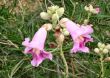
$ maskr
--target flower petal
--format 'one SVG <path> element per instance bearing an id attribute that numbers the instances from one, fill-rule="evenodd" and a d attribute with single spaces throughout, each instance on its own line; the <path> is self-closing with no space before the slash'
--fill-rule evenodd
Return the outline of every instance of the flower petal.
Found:
<path id="1" fill-rule="evenodd" d="M 46 29 L 42 27 L 42 28 L 39 29 L 35 34 L 31 42 L 30 43 L 29 47 L 36 48 L 40 50 L 43 50 L 44 48 L 45 41 L 46 39 L 47 33 Z"/>
<path id="2" fill-rule="evenodd" d="M 40 56 L 43 58 L 47 59 L 52 60 L 52 54 L 48 52 L 44 51 L 41 51 Z"/>
<path id="3" fill-rule="evenodd" d="M 22 42 L 22 45 L 26 46 L 30 45 L 29 44 L 30 39 L 29 38 L 25 38 L 25 41 Z"/>
<path id="4" fill-rule="evenodd" d="M 35 55 L 34 53 L 33 60 L 31 62 L 32 66 L 36 66 L 37 67 L 41 64 L 44 59 L 42 58 L 38 55 Z"/>

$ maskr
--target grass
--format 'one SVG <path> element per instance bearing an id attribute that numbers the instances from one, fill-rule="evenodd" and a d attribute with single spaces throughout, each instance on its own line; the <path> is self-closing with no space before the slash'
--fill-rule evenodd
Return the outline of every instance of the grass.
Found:
<path id="1" fill-rule="evenodd" d="M 72 40 L 68 39 L 64 43 L 63 49 L 65 53 L 65 55 L 69 68 L 69 78 L 98 78 L 100 74 L 100 67 L 99 56 L 93 52 L 93 50 L 98 42 L 109 43 L 110 43 L 110 1 L 108 0 L 45 0 L 40 3 L 36 4 L 37 3 L 35 2 L 39 0 L 29 0 L 31 1 L 29 3 L 28 0 L 10 0 L 13 1 L 9 3 L 2 2 L 5 1 L 9 1 L 7 0 L 1 0 L 0 3 L 0 78 L 58 78 L 63 78 L 64 71 L 64 66 L 60 56 L 59 49 L 55 49 L 49 48 L 49 43 L 55 41 L 52 34 L 54 32 L 50 31 L 48 34 L 48 38 L 46 42 L 46 48 L 47 50 L 52 52 L 54 56 L 53 61 L 51 61 L 45 60 L 40 66 L 36 68 L 31 66 L 30 61 L 31 60 L 30 55 L 25 55 L 22 53 L 24 48 L 21 44 L 25 37 L 29 37 L 31 38 L 40 26 L 49 21 L 42 21 L 42 20 L 39 15 L 40 13 L 41 12 L 46 10 L 46 6 L 55 5 L 64 6 L 66 10 L 65 9 L 65 13 L 63 17 L 67 17 L 74 21 L 78 23 L 83 23 L 83 20 L 87 18 L 87 14 L 84 10 L 84 6 L 90 3 L 101 8 L 101 13 L 97 15 L 93 15 L 90 19 L 90 23 L 92 23 L 94 28 L 94 32 L 92 35 L 93 39 L 94 37 L 94 42 L 87 44 L 91 48 L 91 52 L 88 54 L 80 53 L 74 54 L 70 54 L 69 52 L 72 46 Z M 110 78 L 110 73 L 109 75 L 110 69 L 110 62 L 105 62 L 104 64 L 105 78 Z M 78 2 L 78 4 L 77 5 L 74 3 Z M 26 5 L 26 6 L 23 5 L 27 4 Z M 110 54 L 106 55 L 109 56 L 109 55 Z"/>

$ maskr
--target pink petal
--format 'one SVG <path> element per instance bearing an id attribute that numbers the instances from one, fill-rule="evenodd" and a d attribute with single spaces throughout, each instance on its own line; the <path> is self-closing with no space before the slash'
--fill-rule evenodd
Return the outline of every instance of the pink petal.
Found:
<path id="1" fill-rule="evenodd" d="M 44 48 L 45 41 L 46 39 L 47 33 L 46 29 L 42 27 L 42 28 L 39 29 L 35 34 L 31 42 L 30 43 L 29 47 L 36 48 L 40 50 L 43 50 Z"/>
<path id="2" fill-rule="evenodd" d="M 38 56 L 34 56 L 32 61 L 31 62 L 32 66 L 36 66 L 37 67 L 41 64 L 44 59 L 43 59 Z"/>
<path id="3" fill-rule="evenodd" d="M 74 40 L 79 36 L 79 33 L 76 31 L 80 31 L 80 29 L 78 25 L 70 20 L 66 22 L 66 27 L 68 31 L 71 35 Z"/>
<path id="4" fill-rule="evenodd" d="M 52 60 L 52 54 L 48 52 L 42 51 L 40 54 L 41 57 L 47 59 Z"/>
<path id="5" fill-rule="evenodd" d="M 72 50 L 71 48 L 71 53 L 76 53 L 78 51 L 79 47 L 79 43 L 75 42 L 77 43 L 74 43 Z"/>
<path id="6" fill-rule="evenodd" d="M 95 8 L 96 12 L 97 15 L 100 11 L 100 8 Z"/>
<path id="7" fill-rule="evenodd" d="M 29 38 L 25 38 L 25 41 L 22 42 L 22 45 L 26 46 L 30 45 L 29 44 L 30 39 Z"/>
<path id="8" fill-rule="evenodd" d="M 82 30 L 79 30 L 83 32 L 80 34 L 89 34 L 93 33 L 93 29 L 91 25 L 86 25 L 88 26 L 81 25 L 80 29 Z"/>
<path id="9" fill-rule="evenodd" d="M 89 53 L 89 48 L 87 47 L 83 47 L 79 49 L 81 50 L 80 51 L 87 53 Z"/>
<path id="10" fill-rule="evenodd" d="M 24 54 L 27 54 L 31 52 L 29 51 L 33 48 L 27 47 L 26 47 L 24 51 Z"/>

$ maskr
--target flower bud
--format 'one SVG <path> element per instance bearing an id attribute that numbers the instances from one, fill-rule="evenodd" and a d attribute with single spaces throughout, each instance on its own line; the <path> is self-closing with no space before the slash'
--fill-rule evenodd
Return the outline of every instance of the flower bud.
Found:
<path id="1" fill-rule="evenodd" d="M 100 12 L 100 8 L 96 8 L 91 11 L 93 14 L 98 14 Z"/>
<path id="2" fill-rule="evenodd" d="M 58 21 L 59 18 L 58 13 L 57 15 L 56 13 L 52 15 L 52 21 L 55 22 L 53 21 Z"/>
<path id="3" fill-rule="evenodd" d="M 50 18 L 48 14 L 49 13 L 43 12 L 40 13 L 41 18 L 45 20 L 49 20 Z"/>
<path id="4" fill-rule="evenodd" d="M 110 49 L 110 45 L 109 43 L 106 47 L 106 49 Z"/>
<path id="5" fill-rule="evenodd" d="M 89 7 L 85 6 L 84 9 L 87 11 L 89 11 Z"/>
<path id="6" fill-rule="evenodd" d="M 62 18 L 59 22 L 59 23 L 61 26 L 61 27 L 65 28 L 65 24 L 64 23 L 70 19 L 66 18 Z"/>
<path id="7" fill-rule="evenodd" d="M 105 44 L 103 44 L 99 47 L 101 48 L 105 48 Z"/>
<path id="8" fill-rule="evenodd" d="M 48 31 L 52 29 L 52 24 L 48 23 L 49 24 L 44 24 L 43 27 L 46 27 L 44 28 Z"/>
<path id="9" fill-rule="evenodd" d="M 106 57 L 104 60 L 104 61 L 109 62 L 110 62 L 110 57 Z"/>
<path id="10" fill-rule="evenodd" d="M 50 8 L 49 6 L 47 10 L 51 11 L 51 13 L 55 13 L 56 10 L 59 9 L 59 6 L 51 6 Z"/>
<path id="11" fill-rule="evenodd" d="M 64 35 L 62 34 L 60 34 L 59 39 L 60 42 L 63 42 L 64 40 Z"/>
<path id="12" fill-rule="evenodd" d="M 94 9 L 92 5 L 90 3 L 89 7 L 89 11 L 92 12 Z"/>
<path id="13" fill-rule="evenodd" d="M 64 8 L 63 7 L 56 10 L 56 11 L 59 17 L 61 17 L 64 13 Z"/>
<path id="14" fill-rule="evenodd" d="M 98 47 L 100 48 L 102 44 L 101 42 L 98 42 Z"/>
<path id="15" fill-rule="evenodd" d="M 95 48 L 94 51 L 95 53 L 99 53 L 100 52 L 98 48 Z"/>
<path id="16" fill-rule="evenodd" d="M 108 49 L 103 49 L 103 53 L 106 54 L 109 52 Z"/>
<path id="17" fill-rule="evenodd" d="M 100 47 L 99 50 L 102 51 L 103 51 L 103 48 Z"/>
<path id="18" fill-rule="evenodd" d="M 90 20 L 86 19 L 84 21 L 84 25 L 87 25 L 89 21 Z"/>
<path id="19" fill-rule="evenodd" d="M 66 37 L 67 35 L 68 37 L 69 33 L 65 27 L 62 32 Z"/>
<path id="20" fill-rule="evenodd" d="M 52 13 L 50 10 L 47 10 L 48 15 L 49 15 L 51 18 L 53 14 Z"/>

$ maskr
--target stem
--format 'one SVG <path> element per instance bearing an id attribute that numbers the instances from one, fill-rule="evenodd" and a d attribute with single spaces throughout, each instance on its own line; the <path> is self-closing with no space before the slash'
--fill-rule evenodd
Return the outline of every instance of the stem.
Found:
<path id="1" fill-rule="evenodd" d="M 104 64 L 103 59 L 103 55 L 101 53 L 100 57 L 101 67 L 101 74 L 100 78 L 104 78 Z"/>
<path id="2" fill-rule="evenodd" d="M 71 62 L 72 70 L 73 78 L 74 78 L 75 73 L 75 69 L 73 61 L 73 58 L 71 58 Z"/>
<path id="3" fill-rule="evenodd" d="M 65 69 L 65 78 L 68 78 L 68 66 L 65 58 L 64 53 L 62 49 L 62 45 L 64 44 L 61 44 L 60 49 L 60 54 L 62 59 L 64 63 Z"/>
<path id="4" fill-rule="evenodd" d="M 89 21 L 91 14 L 92 13 L 88 13 L 87 21 L 88 19 Z"/>

